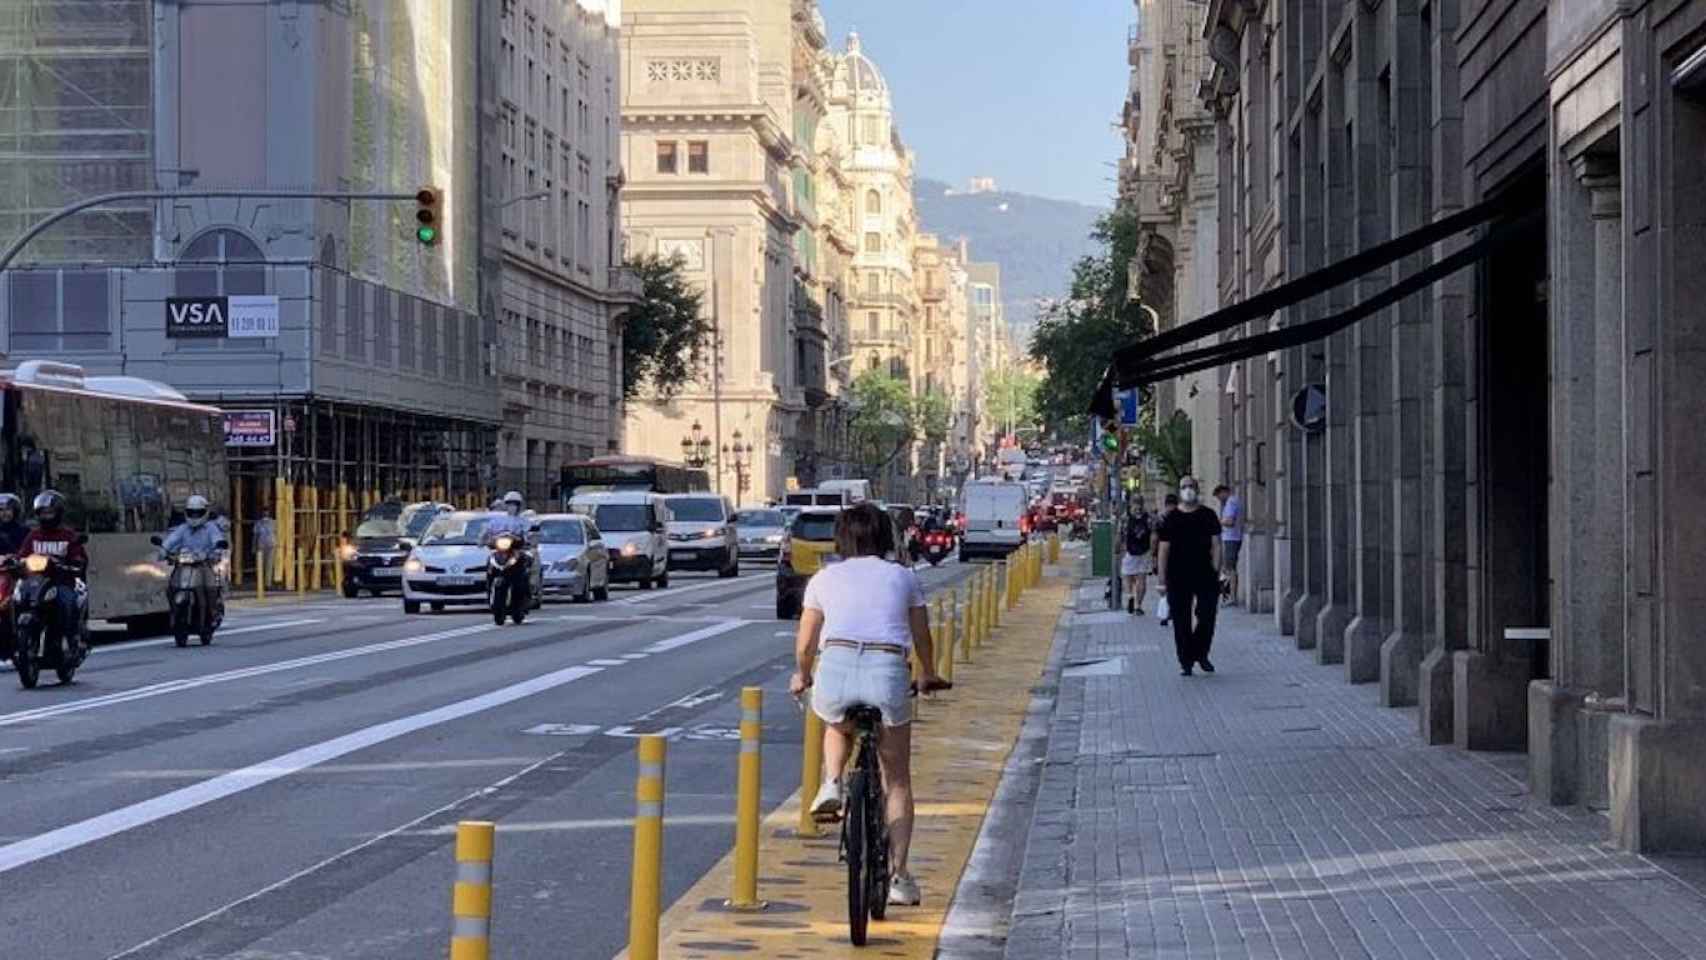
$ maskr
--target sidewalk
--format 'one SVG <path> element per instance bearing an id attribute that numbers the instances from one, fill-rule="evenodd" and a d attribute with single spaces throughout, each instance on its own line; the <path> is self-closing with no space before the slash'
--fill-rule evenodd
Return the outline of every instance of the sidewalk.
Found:
<path id="1" fill-rule="evenodd" d="M 1374 687 L 1347 685 L 1340 666 L 1319 666 L 1262 618 L 1224 609 L 1212 657 L 1219 673 L 1180 678 L 1168 628 L 1105 611 L 1100 582 L 1081 587 L 1065 634 L 1064 669 L 1044 682 L 1058 685 L 1029 829 L 1004 840 L 1023 849 L 1005 956 L 1014 960 L 1144 958 L 1706 958 L 1706 898 L 1650 860 L 1617 852 L 1604 843 L 1605 821 L 1590 812 L 1530 805 L 1513 759 L 1421 744 L 1414 711 L 1380 708 Z M 986 834 L 974 859 L 1004 841 Z"/>

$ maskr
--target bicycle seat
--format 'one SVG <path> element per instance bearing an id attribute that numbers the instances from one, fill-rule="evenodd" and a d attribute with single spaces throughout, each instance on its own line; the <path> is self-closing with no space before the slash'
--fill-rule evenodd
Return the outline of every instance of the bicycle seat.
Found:
<path id="1" fill-rule="evenodd" d="M 877 707 L 865 704 L 858 704 L 849 708 L 847 712 L 847 720 L 857 726 L 875 726 L 880 725 L 882 718 L 881 710 Z"/>

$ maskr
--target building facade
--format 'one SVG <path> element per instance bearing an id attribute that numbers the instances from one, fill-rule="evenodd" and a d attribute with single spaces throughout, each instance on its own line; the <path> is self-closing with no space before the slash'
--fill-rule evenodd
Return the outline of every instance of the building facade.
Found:
<path id="1" fill-rule="evenodd" d="M 1255 523 L 1272 533 L 1276 624 L 1324 663 L 1343 663 L 1348 681 L 1378 683 L 1382 703 L 1415 707 L 1423 740 L 1473 749 L 1527 750 L 1533 799 L 1605 810 L 1614 841 L 1635 851 L 1706 848 L 1706 698 L 1697 679 L 1706 673 L 1706 562 L 1697 512 L 1684 509 L 1706 449 L 1697 427 L 1706 409 L 1706 384 L 1695 373 L 1706 309 L 1693 239 L 1706 227 L 1706 196 L 1688 178 L 1706 144 L 1706 4 L 1695 0 L 1470 0 L 1326 5 L 1300 0 L 1211 0 L 1200 24 L 1211 60 L 1202 89 L 1214 117 L 1219 213 L 1219 302 L 1229 305 L 1321 269 L 1347 282 L 1224 335 L 1291 330 L 1388 294 L 1378 310 L 1327 337 L 1244 359 L 1220 376 L 1237 403 L 1221 412 L 1223 453 Z M 1421 229 L 1428 239 L 1369 271 L 1330 271 L 1346 258 Z"/>
<path id="2" fill-rule="evenodd" d="M 675 459 L 693 423 L 701 423 L 718 449 L 710 463 L 717 488 L 741 500 L 780 496 L 815 431 L 806 396 L 812 360 L 801 371 L 795 341 L 796 237 L 809 226 L 795 198 L 795 170 L 809 146 L 796 142 L 796 55 L 814 42 L 795 10 L 815 14 L 815 8 L 778 0 L 629 0 L 623 5 L 622 84 L 623 228 L 629 252 L 680 257 L 705 296 L 706 310 L 716 329 L 704 375 L 668 403 L 645 401 L 627 405 L 624 450 Z M 753 447 L 749 459 L 732 453 L 736 442 Z"/>
<path id="3" fill-rule="evenodd" d="M 970 388 L 975 391 L 982 406 L 987 382 L 993 376 L 1007 369 L 1013 351 L 1007 331 L 999 265 L 991 262 L 967 262 L 967 345 L 971 360 Z M 994 462 L 995 451 L 1008 425 L 994 422 L 987 416 L 979 416 L 971 425 L 969 440 L 976 462 L 988 465 Z"/>
<path id="4" fill-rule="evenodd" d="M 617 227 L 621 175 L 617 154 L 619 119 L 618 18 L 600 3 L 508 0 L 491 5 L 487 68 L 492 79 L 484 103 L 492 132 L 484 156 L 488 179 L 496 183 L 490 201 L 496 260 L 496 364 L 503 418 L 498 445 L 499 487 L 522 490 L 531 502 L 549 501 L 563 463 L 616 451 L 621 437 L 621 315 L 639 296 L 637 276 L 621 267 Z"/>
<path id="5" fill-rule="evenodd" d="M 169 383 L 196 399 L 273 415 L 273 444 L 232 450 L 235 490 L 249 502 L 219 507 L 255 517 L 275 479 L 317 490 L 469 498 L 489 483 L 499 411 L 487 346 L 492 341 L 482 249 L 477 28 L 472 7 L 419 0 L 310 5 L 157 4 L 135 0 L 84 5 L 70 18 L 50 3 L 22 0 L 0 14 L 9 76 L 26 79 L 12 90 L 7 129 L 13 152 L 3 219 L 32 223 L 71 200 L 113 190 L 228 188 L 255 191 L 255 197 L 143 201 L 72 216 L 27 248 L 2 279 L 6 360 L 51 359 L 81 364 L 92 373 L 135 375 Z M 411 198 L 425 184 L 443 191 L 437 243 L 416 241 L 410 200 L 301 199 L 267 195 L 268 190 L 379 191 Z M 245 329 L 221 325 L 192 332 L 174 320 L 192 303 L 224 313 L 231 297 L 252 297 L 265 322 Z M 269 82 L 232 82 L 261 72 Z"/>

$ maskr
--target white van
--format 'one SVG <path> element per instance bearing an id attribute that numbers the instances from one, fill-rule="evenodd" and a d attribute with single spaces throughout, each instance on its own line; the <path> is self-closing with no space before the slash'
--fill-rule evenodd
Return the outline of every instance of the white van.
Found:
<path id="1" fill-rule="evenodd" d="M 665 530 L 671 514 L 667 499 L 662 495 L 642 490 L 575 494 L 568 505 L 572 512 L 589 516 L 602 535 L 610 556 L 608 580 L 612 582 L 637 582 L 641 589 L 650 589 L 654 583 L 660 588 L 668 587 L 668 543 Z"/>
<path id="2" fill-rule="evenodd" d="M 841 480 L 829 480 L 821 482 L 818 489 L 825 492 L 834 492 L 845 491 L 849 496 L 851 503 L 860 503 L 872 498 L 872 482 L 868 479 L 843 479 Z"/>
<path id="3" fill-rule="evenodd" d="M 1023 483 L 991 480 L 977 480 L 966 483 L 962 492 L 961 509 L 966 521 L 960 540 L 959 559 L 963 561 L 980 557 L 993 558 L 1005 557 L 1020 547 L 1026 539 L 1022 521 L 1029 501 L 1027 490 Z"/>
<path id="4" fill-rule="evenodd" d="M 784 505 L 802 507 L 827 507 L 844 508 L 852 505 L 854 501 L 850 492 L 846 489 L 828 489 L 820 487 L 786 492 L 784 496 Z"/>

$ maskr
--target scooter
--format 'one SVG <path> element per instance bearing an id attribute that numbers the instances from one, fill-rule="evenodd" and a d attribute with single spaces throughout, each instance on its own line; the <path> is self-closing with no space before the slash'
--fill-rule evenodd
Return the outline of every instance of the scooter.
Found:
<path id="1" fill-rule="evenodd" d="M 187 647 L 190 634 L 195 632 L 202 646 L 210 645 L 214 634 L 223 621 L 224 603 L 214 558 L 185 550 L 167 558 L 171 565 L 167 588 L 172 635 L 177 647 Z M 227 541 L 220 540 L 215 545 L 216 551 L 228 549 Z M 162 546 L 162 538 L 155 536 L 149 539 L 157 547 Z"/>
<path id="2" fill-rule="evenodd" d="M 60 559 L 38 554 L 19 559 L 7 559 L 8 573 L 18 579 L 11 593 L 11 611 L 14 633 L 12 660 L 21 685 L 26 689 L 35 689 L 43 667 L 53 669 L 61 684 L 69 684 L 87 654 L 86 634 L 88 610 L 87 586 L 81 578 L 65 584 L 63 563 Z M 76 598 L 75 622 L 69 624 L 62 623 L 58 598 L 60 590 L 74 590 Z M 87 536 L 80 536 L 79 543 L 87 542 Z"/>
<path id="3" fill-rule="evenodd" d="M 515 624 L 522 624 L 531 603 L 528 558 L 518 537 L 504 533 L 494 540 L 492 552 L 488 560 L 487 579 L 489 604 L 495 623 L 501 627 L 507 617 Z"/>
<path id="4" fill-rule="evenodd" d="M 949 556 L 954 547 L 954 537 L 945 530 L 933 530 L 925 533 L 922 538 L 923 557 L 933 567 L 938 565 Z"/>

